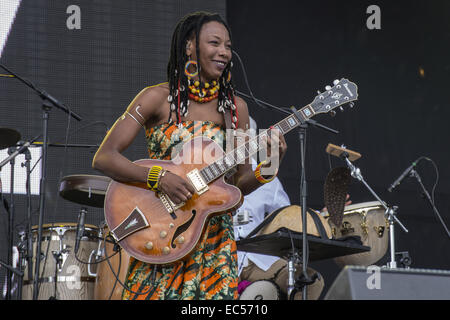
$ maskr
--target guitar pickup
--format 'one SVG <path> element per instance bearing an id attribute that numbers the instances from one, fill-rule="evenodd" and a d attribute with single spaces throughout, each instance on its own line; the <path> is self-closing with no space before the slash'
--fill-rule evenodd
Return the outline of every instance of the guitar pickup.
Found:
<path id="1" fill-rule="evenodd" d="M 187 177 L 190 181 L 193 186 L 196 190 L 196 193 L 199 195 L 209 190 L 208 186 L 201 176 L 199 170 L 195 169 L 187 173 Z"/>

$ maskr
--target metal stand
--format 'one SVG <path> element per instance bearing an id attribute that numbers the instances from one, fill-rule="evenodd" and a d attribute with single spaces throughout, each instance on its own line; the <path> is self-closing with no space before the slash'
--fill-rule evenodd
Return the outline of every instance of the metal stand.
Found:
<path id="1" fill-rule="evenodd" d="M 15 207 L 14 200 L 14 180 L 15 158 L 10 159 L 10 202 L 9 206 L 8 229 L 8 248 L 7 261 L 10 266 L 12 266 L 13 260 L 13 253 L 14 237 L 13 233 L 14 227 Z M 10 270 L 8 270 L 7 275 L 7 286 L 8 290 L 6 294 L 6 300 L 11 300 L 12 278 L 12 274 Z M 13 154 L 16 148 L 12 147 L 8 149 L 8 154 L 11 155 Z"/>
<path id="2" fill-rule="evenodd" d="M 432 207 L 435 214 L 442 225 L 448 237 L 450 238 L 450 233 L 448 229 L 434 203 L 429 193 L 426 189 L 422 182 L 421 178 L 417 171 L 413 169 L 412 171 L 411 169 L 410 175 L 416 178 L 420 185 L 428 201 Z"/>
<path id="3" fill-rule="evenodd" d="M 42 164 L 42 174 L 40 184 L 40 203 L 39 212 L 38 233 L 37 244 L 36 259 L 35 272 L 33 282 L 33 300 L 37 300 L 39 292 L 38 283 L 41 257 L 42 227 L 45 208 L 45 192 L 47 168 L 47 158 L 48 136 L 48 122 L 50 110 L 54 106 L 68 114 L 72 117 L 79 121 L 83 120 L 79 115 L 72 111 L 66 106 L 60 102 L 55 98 L 26 79 L 9 70 L 6 66 L 0 63 L 0 67 L 5 70 L 32 89 L 37 93 L 42 100 L 43 120 L 43 141 Z"/>
<path id="4" fill-rule="evenodd" d="M 31 142 L 26 142 L 20 147 L 11 147 L 8 151 L 9 157 L 0 163 L 0 168 L 9 162 L 11 166 L 10 189 L 10 201 L 8 213 L 8 253 L 7 258 L 8 264 L 1 262 L 1 264 L 7 268 L 7 290 L 5 298 L 8 300 L 12 299 L 12 273 L 16 273 L 19 277 L 18 292 L 17 299 L 21 300 L 22 296 L 22 285 L 23 281 L 22 260 L 25 251 L 27 258 L 31 256 L 27 262 L 31 265 L 32 251 L 32 243 L 31 238 L 27 245 L 20 244 L 18 248 L 19 250 L 19 265 L 17 269 L 13 268 L 14 225 L 15 210 L 14 193 L 15 157 L 23 153 L 25 156 L 25 163 L 20 164 L 27 167 L 27 179 L 26 183 L 28 214 L 28 224 L 27 231 L 28 237 L 31 237 L 31 204 L 30 181 L 30 166 L 31 154 L 27 146 L 31 145 Z M 8 269 L 5 265 L 9 265 Z M 32 140 L 38 139 L 37 137 Z"/>
<path id="5" fill-rule="evenodd" d="M 348 158 L 348 153 L 344 152 L 340 157 L 344 160 L 351 171 L 351 176 L 356 179 L 362 182 L 370 192 L 382 205 L 385 209 L 385 215 L 387 218 L 389 223 L 390 239 L 390 255 L 391 261 L 387 265 L 388 268 L 397 268 L 395 257 L 395 241 L 394 222 L 397 222 L 407 234 L 408 231 L 396 216 L 397 206 L 388 207 L 384 201 L 380 199 L 380 198 L 375 192 L 367 183 L 364 179 L 361 173 L 360 169 L 353 165 L 353 164 Z"/>

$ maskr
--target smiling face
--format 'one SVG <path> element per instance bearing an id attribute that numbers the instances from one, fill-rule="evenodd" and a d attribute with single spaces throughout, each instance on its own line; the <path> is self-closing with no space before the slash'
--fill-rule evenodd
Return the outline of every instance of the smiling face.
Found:
<path id="1" fill-rule="evenodd" d="M 199 51 L 200 59 L 197 59 L 195 38 L 188 40 L 186 48 L 186 54 L 191 57 L 192 60 L 197 60 L 201 67 L 200 77 L 202 81 L 210 81 L 219 79 L 228 63 L 230 62 L 232 56 L 230 36 L 225 26 L 219 22 L 215 21 L 210 21 L 202 26 L 199 35 Z"/>

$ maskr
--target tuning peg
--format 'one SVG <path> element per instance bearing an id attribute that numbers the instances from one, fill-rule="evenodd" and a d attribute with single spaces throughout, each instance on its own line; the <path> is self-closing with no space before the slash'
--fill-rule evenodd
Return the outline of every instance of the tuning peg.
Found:
<path id="1" fill-rule="evenodd" d="M 336 111 L 332 110 L 329 112 L 331 117 L 334 117 L 336 115 Z"/>
<path id="2" fill-rule="evenodd" d="M 338 81 L 337 79 L 333 81 L 333 85 L 337 85 L 339 83 L 339 79 Z"/>
<path id="3" fill-rule="evenodd" d="M 344 109 L 341 105 L 339 108 L 342 113 L 344 110 Z"/>
<path id="4" fill-rule="evenodd" d="M 317 90 L 317 94 L 321 94 L 320 90 Z"/>
<path id="5" fill-rule="evenodd" d="M 326 87 L 325 85 L 325 90 L 327 91 L 331 90 L 331 86 L 327 85 Z"/>
<path id="6" fill-rule="evenodd" d="M 354 103 L 352 102 L 349 103 L 350 108 L 353 108 L 354 107 Z"/>

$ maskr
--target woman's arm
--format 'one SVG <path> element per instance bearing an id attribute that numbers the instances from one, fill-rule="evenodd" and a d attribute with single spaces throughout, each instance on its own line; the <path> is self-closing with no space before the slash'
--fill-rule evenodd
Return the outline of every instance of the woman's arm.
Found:
<path id="1" fill-rule="evenodd" d="M 146 183 L 148 178 L 149 168 L 135 164 L 121 154 L 125 150 L 126 150 L 146 123 L 150 123 L 149 119 L 156 119 L 161 118 L 159 113 L 161 111 L 167 98 L 167 93 L 165 89 L 161 87 L 155 86 L 142 90 L 130 104 L 125 112 L 115 123 L 104 139 L 93 159 L 93 168 L 100 171 L 115 180 L 122 182 L 141 182 Z M 191 198 L 196 191 L 186 180 L 168 171 L 159 181 L 160 190 L 167 194 L 171 200 L 177 203 L 184 202 Z"/>
<path id="2" fill-rule="evenodd" d="M 148 168 L 141 166 L 135 164 L 122 155 L 121 153 L 127 149 L 134 140 L 144 125 L 155 113 L 159 99 L 157 90 L 153 87 L 149 87 L 142 90 L 133 100 L 127 108 L 123 115 L 119 117 L 107 134 L 95 155 L 92 164 L 93 168 L 100 171 L 115 180 L 122 182 L 147 182 Z"/>

